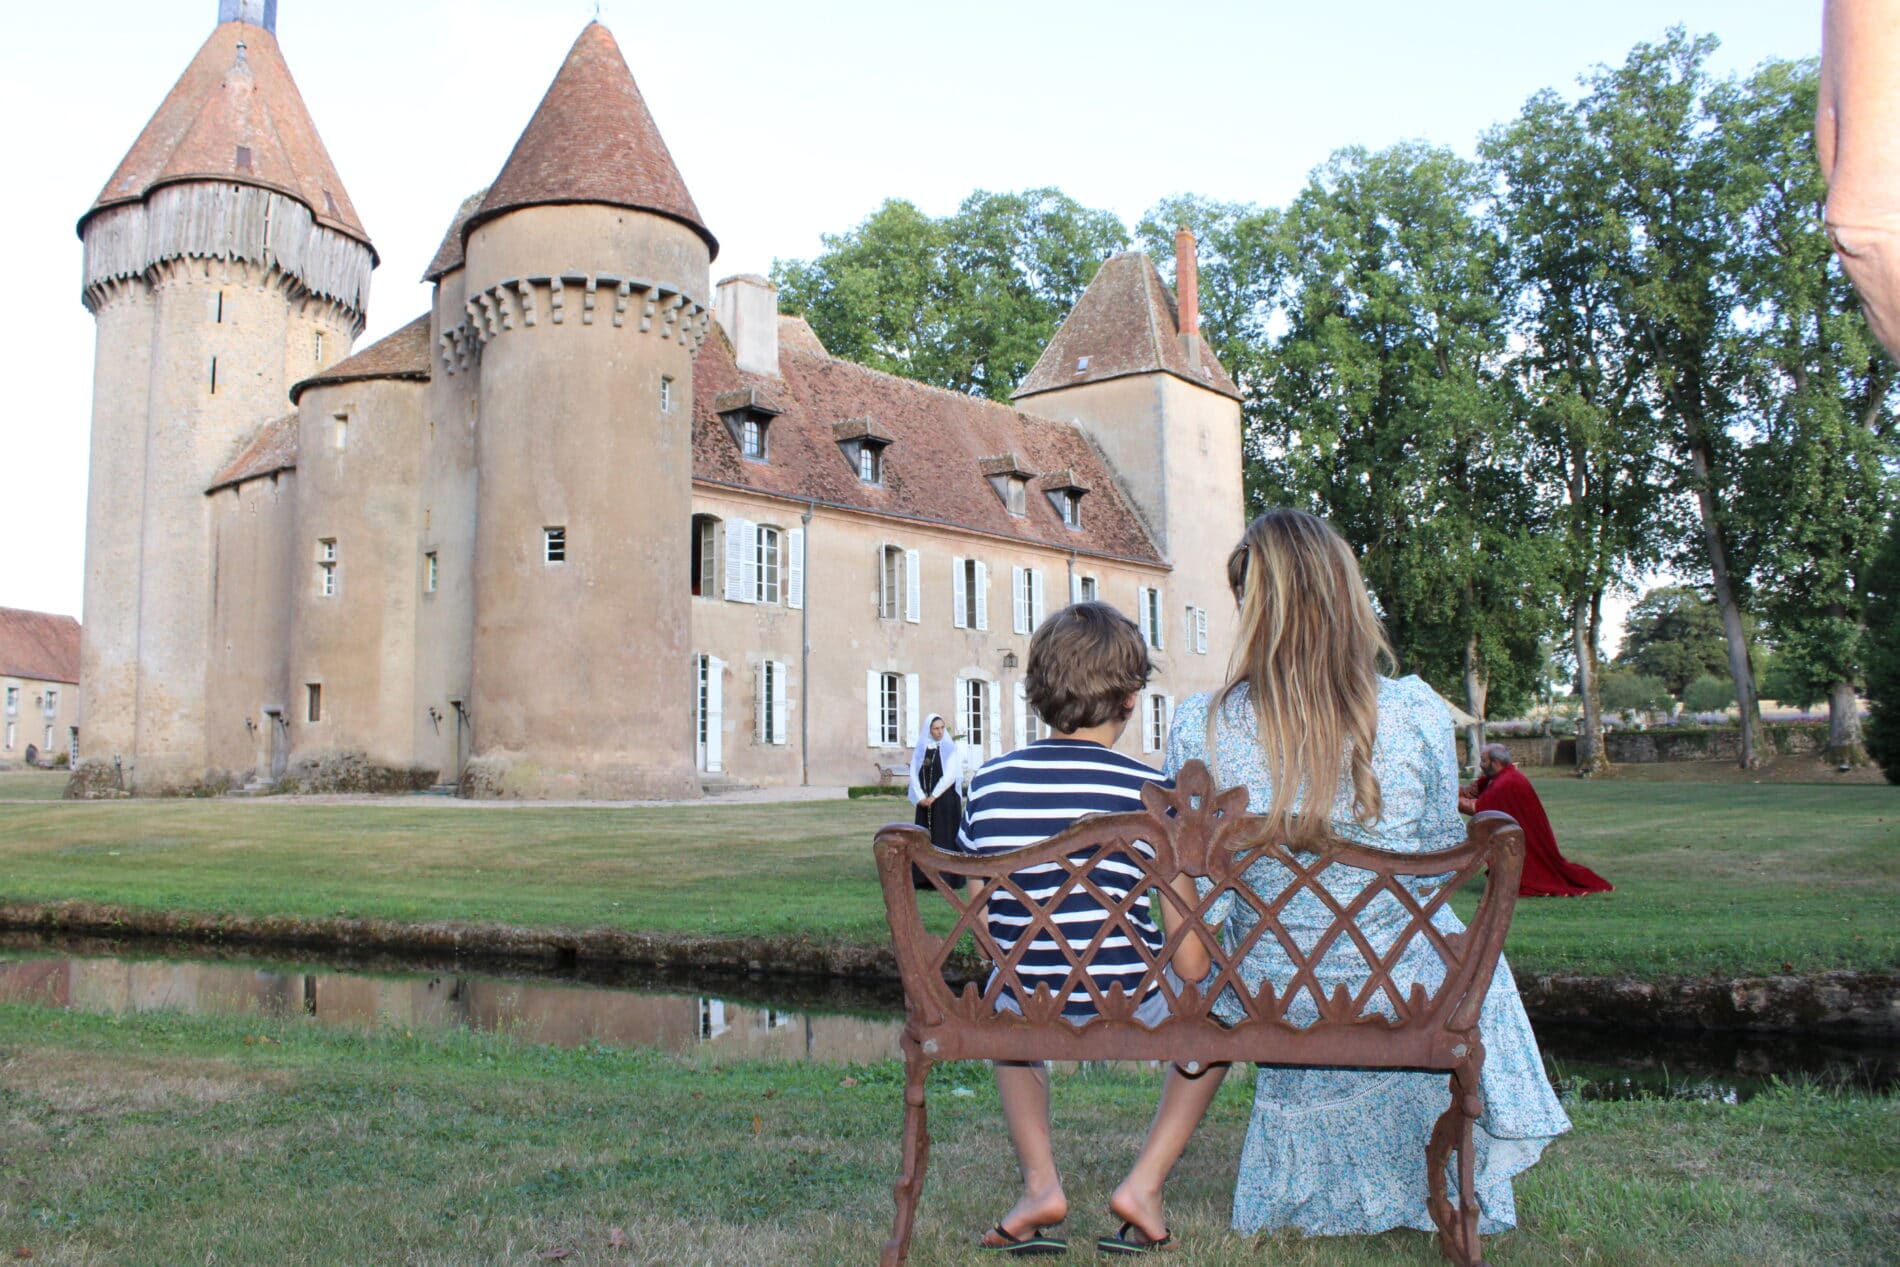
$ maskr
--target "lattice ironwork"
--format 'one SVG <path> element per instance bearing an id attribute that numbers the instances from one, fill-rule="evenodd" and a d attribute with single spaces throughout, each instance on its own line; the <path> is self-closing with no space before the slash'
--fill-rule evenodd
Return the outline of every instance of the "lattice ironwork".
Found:
<path id="1" fill-rule="evenodd" d="M 1523 833 L 1507 815 L 1475 815 L 1463 844 L 1435 853 L 1405 854 L 1345 843 L 1318 854 L 1297 854 L 1266 836 L 1243 787 L 1216 789 L 1203 762 L 1182 768 L 1173 787 L 1147 786 L 1143 812 L 1093 816 L 1041 844 L 1007 854 L 976 856 L 936 851 L 922 828 L 894 824 L 879 831 L 874 848 L 906 1000 L 906 1111 L 895 1226 L 880 1261 L 894 1267 L 906 1256 L 929 1150 L 924 1082 L 931 1063 L 943 1060 L 1138 1060 L 1441 1070 L 1450 1074 L 1450 1103 L 1426 1149 L 1430 1208 L 1445 1256 L 1464 1267 L 1480 1267 L 1471 1126 L 1483 1110 L 1478 1088 L 1485 1053 L 1477 1023 L 1513 914 L 1524 855 Z M 1146 966 L 1137 989 L 1099 988 L 1086 965 L 1106 937 L 1127 936 Z M 1081 891 L 1108 913 L 1089 948 L 1071 949 L 1054 918 L 1066 897 Z M 1039 935 L 1054 942 L 1068 971 L 1059 989 L 1023 983 L 1020 960 Z M 1489 869 L 1478 909 L 1465 932 L 1447 933 L 1431 922 L 1460 887 Z M 1008 951 L 994 939 L 985 914 L 992 894 L 1015 899 L 1029 915 Z M 1166 969 L 1188 936 L 1203 942 L 1213 966 L 1202 982 L 1182 982 Z M 1281 957 L 1292 971 L 1281 991 L 1264 979 L 1251 988 L 1242 966 L 1256 950 Z M 1111 899 L 1090 876 L 1096 865 L 1111 859 L 1142 874 L 1123 899 Z M 1131 920 L 1144 894 L 1167 927 L 1160 954 L 1150 952 Z M 956 951 L 969 938 L 995 969 L 986 983 L 958 982 Z M 1325 927 L 1306 946 L 1283 921 L 1295 903 L 1324 911 Z M 1015 873 L 1054 862 L 1061 877 L 1047 897 L 1035 901 Z M 1169 1016 L 1150 1027 L 1134 1017 L 1139 1002 L 1158 989 L 1167 999 Z M 948 931 L 930 932 L 925 915 L 932 892 L 950 908 Z M 1097 1015 L 1080 1023 L 1063 1017 L 1071 993 L 1084 994 Z M 1199 900 L 1186 903 L 1169 885 L 1180 875 L 1194 878 Z M 1447 1174 L 1455 1152 L 1459 1176 L 1454 1203 Z M 998 1010 L 1006 991 L 1021 1010 Z M 913 866 L 930 887 L 913 888 Z M 1238 915 L 1209 926 L 1208 916 Z"/>

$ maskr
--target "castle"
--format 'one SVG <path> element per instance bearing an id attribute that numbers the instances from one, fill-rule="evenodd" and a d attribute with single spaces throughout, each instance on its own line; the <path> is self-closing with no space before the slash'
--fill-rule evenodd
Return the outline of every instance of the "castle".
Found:
<path id="1" fill-rule="evenodd" d="M 83 217 L 84 301 L 97 320 L 76 793 L 178 793 L 297 776 L 305 787 L 457 785 L 465 796 L 692 797 L 711 784 L 860 784 L 905 761 L 922 717 L 936 711 L 985 756 L 1039 736 L 1019 670 L 1034 625 L 1072 597 L 1108 600 L 1138 620 L 1159 669 L 1122 744 L 1152 754 L 1163 744 L 1172 698 L 1219 681 L 1234 634 L 1223 564 L 1243 525 L 1238 392 L 1198 332 L 1192 238 L 1177 241 L 1178 304 L 1144 254 L 1107 259 L 1008 406 L 923 386 L 829 356 L 804 320 L 778 315 L 774 287 L 755 275 L 708 281 L 716 247 L 607 28 L 583 29 L 494 182 L 459 206 L 429 267 L 431 310 L 358 353 L 375 251 L 298 92 L 275 38 L 275 0 L 222 0 L 218 24 Z"/>

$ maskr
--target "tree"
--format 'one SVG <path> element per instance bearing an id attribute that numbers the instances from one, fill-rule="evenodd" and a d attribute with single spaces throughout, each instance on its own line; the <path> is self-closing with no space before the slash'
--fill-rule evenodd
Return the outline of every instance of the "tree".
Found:
<path id="1" fill-rule="evenodd" d="M 935 220 L 903 200 L 889 200 L 853 231 L 823 237 L 824 251 L 811 261 L 775 261 L 773 272 L 783 310 L 803 314 L 834 355 L 949 389 L 1005 401 L 1024 377 L 1105 258 L 1128 244 L 1127 231 L 1113 214 L 1083 207 L 1057 190 L 1045 188 L 1019 193 L 973 192 L 954 215 Z"/>
<path id="2" fill-rule="evenodd" d="M 1863 680 L 1864 577 L 1893 500 L 1885 465 L 1893 460 L 1891 394 L 1896 368 L 1872 336 L 1820 225 L 1827 192 L 1810 143 L 1819 72 L 1813 62 L 1771 61 L 1743 82 L 1722 85 L 1711 98 L 1724 181 L 1725 268 L 1745 313 L 1732 334 L 1741 367 L 1736 389 L 1750 443 L 1743 456 L 1737 554 L 1754 574 L 1756 599 L 1775 643 L 1779 698 L 1828 699 L 1830 721 L 1827 756 L 1835 764 L 1864 763 L 1856 686 Z"/>
<path id="3" fill-rule="evenodd" d="M 1867 636 L 1865 646 L 1868 694 L 1873 706 L 1864 737 L 1871 756 L 1877 761 L 1890 783 L 1900 784 L 1900 517 L 1889 522 L 1884 542 L 1867 574 Z"/>
<path id="4" fill-rule="evenodd" d="M 1631 608 L 1626 620 L 1624 640 L 1615 662 L 1618 667 L 1661 679 L 1670 694 L 1680 698 L 1688 684 L 1699 676 L 1725 672 L 1727 658 L 1725 637 L 1720 616 L 1712 602 L 1693 587 L 1676 585 L 1657 588 L 1646 592 Z"/>
<path id="5" fill-rule="evenodd" d="M 1550 568 L 1534 471 L 1511 384 L 1502 371 L 1508 336 L 1498 299 L 1504 257 L 1496 234 L 1481 214 L 1490 191 L 1480 169 L 1448 151 L 1411 143 L 1375 153 L 1353 148 L 1334 154 L 1278 220 L 1267 276 L 1285 332 L 1261 363 L 1249 449 L 1259 496 L 1323 513 L 1358 551 L 1367 580 L 1404 668 L 1440 683 L 1461 682 L 1468 712 L 1483 720 L 1494 689 L 1526 701 L 1544 664 L 1538 642 L 1552 620 Z"/>
<path id="6" fill-rule="evenodd" d="M 1542 467 L 1552 473 L 1550 542 L 1569 623 L 1569 657 L 1576 666 L 1578 772 L 1588 777 L 1610 772 L 1602 738 L 1600 686 L 1596 669 L 1602 658 L 1602 610 L 1605 597 L 1658 559 L 1668 508 L 1655 491 L 1663 455 L 1643 394 L 1647 366 L 1622 302 L 1617 279 L 1634 272 L 1637 242 L 1628 222 L 1604 212 L 1611 195 L 1611 151 L 1617 140 L 1603 102 L 1570 104 L 1548 90 L 1532 97 L 1515 121 L 1488 134 L 1480 147 L 1499 192 L 1496 215 L 1507 242 L 1510 314 L 1521 348 L 1511 361 Z"/>
<path id="7" fill-rule="evenodd" d="M 1612 669 L 1602 675 L 1600 692 L 1603 706 L 1616 713 L 1669 711 L 1673 703 L 1672 693 L 1661 679 L 1626 669 Z"/>
<path id="8" fill-rule="evenodd" d="M 1732 681 L 1705 673 L 1690 682 L 1683 692 L 1684 708 L 1693 714 L 1720 713 L 1736 703 L 1736 697 Z"/>

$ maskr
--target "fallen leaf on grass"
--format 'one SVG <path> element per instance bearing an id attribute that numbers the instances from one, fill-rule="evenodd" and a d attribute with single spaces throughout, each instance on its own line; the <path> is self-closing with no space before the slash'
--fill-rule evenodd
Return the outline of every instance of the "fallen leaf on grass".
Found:
<path id="1" fill-rule="evenodd" d="M 758 1115 L 754 1115 L 752 1121 L 753 1131 L 755 1135 L 761 1134 L 763 1129 L 762 1118 Z"/>
<path id="2" fill-rule="evenodd" d="M 571 1256 L 572 1251 L 568 1248 L 557 1246 L 544 1252 L 539 1256 L 544 1260 L 563 1260 Z"/>
<path id="3" fill-rule="evenodd" d="M 608 1246 L 618 1249 L 627 1247 L 628 1243 L 627 1235 L 621 1227 L 615 1226 L 609 1228 L 608 1239 Z"/>
<path id="4" fill-rule="evenodd" d="M 859 1085 L 859 1080 L 854 1077 L 847 1076 L 842 1079 L 838 1085 L 844 1088 L 853 1088 Z"/>
<path id="5" fill-rule="evenodd" d="M 24 1247 L 18 1247 L 13 1250 L 12 1256 L 16 1259 L 23 1260 L 30 1259 L 34 1256 L 30 1248 Z"/>

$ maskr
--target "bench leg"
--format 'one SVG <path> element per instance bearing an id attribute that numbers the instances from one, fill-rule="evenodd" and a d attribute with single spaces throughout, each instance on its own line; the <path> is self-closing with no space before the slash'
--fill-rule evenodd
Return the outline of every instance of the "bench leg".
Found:
<path id="1" fill-rule="evenodd" d="M 1428 1188 L 1428 1209 L 1439 1232 L 1441 1253 L 1459 1267 L 1485 1267 L 1478 1228 L 1479 1210 L 1475 1189 L 1475 1152 L 1472 1127 L 1482 1112 L 1477 1069 L 1455 1071 L 1450 1080 L 1451 1104 L 1436 1123 L 1427 1148 Z M 1447 1171 L 1453 1151 L 1457 1154 L 1459 1200 L 1455 1208 L 1449 1198 Z"/>
<path id="2" fill-rule="evenodd" d="M 902 1171 L 894 1190 L 896 1209 L 892 1235 L 885 1243 L 879 1267 L 902 1267 L 906 1258 L 927 1165 L 929 1146 L 925 1084 L 931 1061 L 908 1032 L 901 1040 L 906 1069 L 904 1096 L 905 1108 L 902 1149 Z"/>

